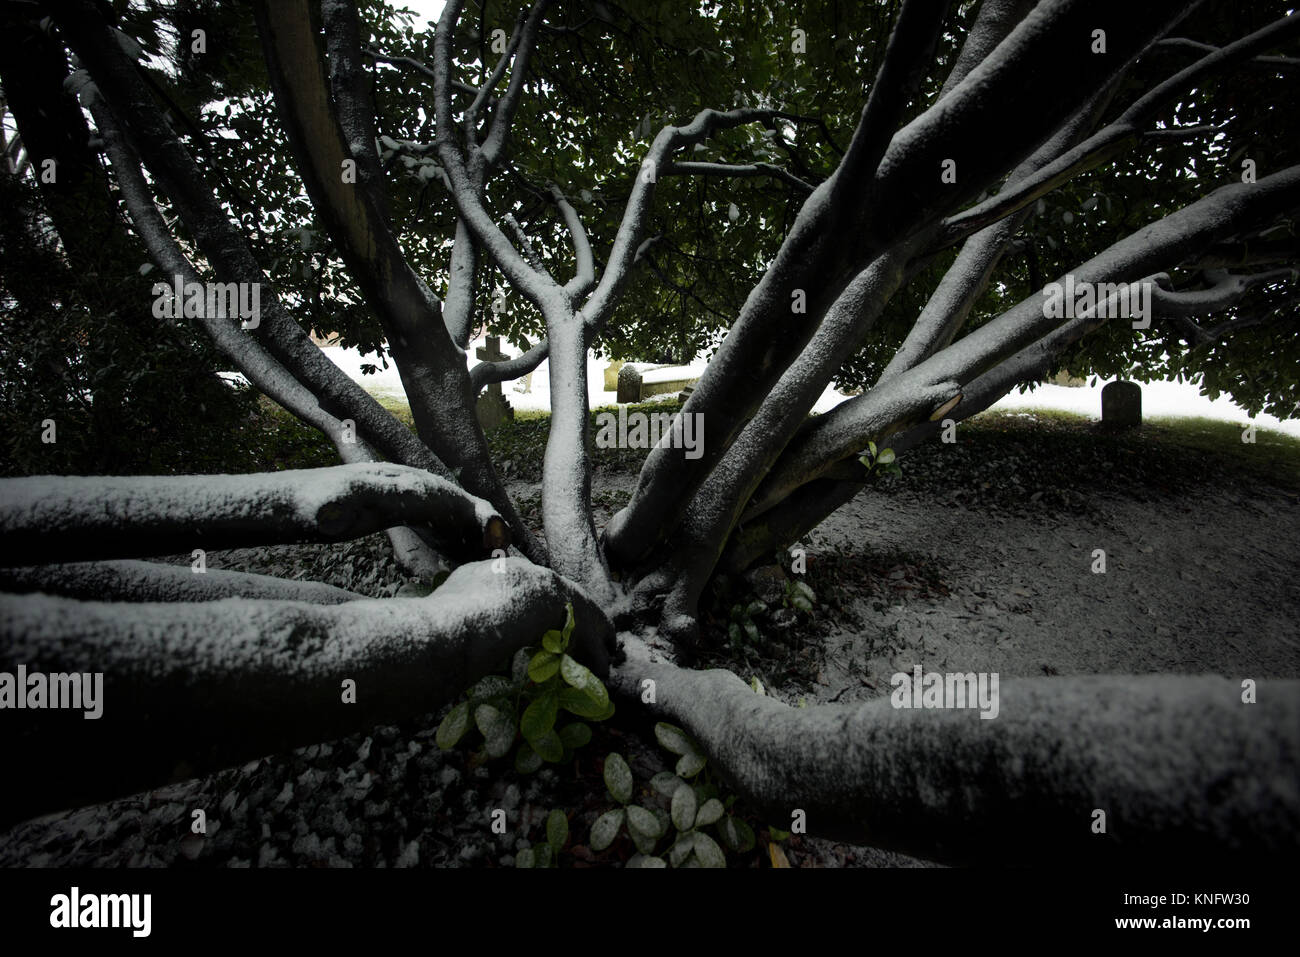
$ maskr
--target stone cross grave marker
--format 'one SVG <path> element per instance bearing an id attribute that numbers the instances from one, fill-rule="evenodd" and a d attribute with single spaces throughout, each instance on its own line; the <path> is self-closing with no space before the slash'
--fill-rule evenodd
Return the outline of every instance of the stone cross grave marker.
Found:
<path id="1" fill-rule="evenodd" d="M 476 412 L 480 423 L 485 431 L 494 429 L 513 417 L 513 410 L 503 395 L 501 383 L 493 382 L 479 399 L 476 406 Z M 501 351 L 499 336 L 488 336 L 485 347 L 479 347 L 476 351 L 476 356 L 481 360 L 489 362 L 500 362 L 509 357 Z"/>

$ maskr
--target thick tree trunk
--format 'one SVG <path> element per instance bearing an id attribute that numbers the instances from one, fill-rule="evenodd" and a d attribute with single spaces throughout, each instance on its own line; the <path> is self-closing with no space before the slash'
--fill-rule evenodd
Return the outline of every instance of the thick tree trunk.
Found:
<path id="1" fill-rule="evenodd" d="M 789 830 L 797 812 L 803 812 L 808 832 L 954 864 L 1012 865 L 1213 863 L 1292 860 L 1300 846 L 1300 681 L 1260 681 L 1257 704 L 1243 704 L 1241 682 L 1217 677 L 1138 676 L 1008 679 L 1000 683 L 998 716 L 984 720 L 977 709 L 897 710 L 886 697 L 859 705 L 794 708 L 760 695 L 729 671 L 686 671 L 633 652 L 614 678 L 624 694 L 641 698 L 645 678 L 655 680 L 655 712 L 691 733 L 718 769 L 771 824 Z M 1097 811 L 1105 812 L 1105 833 L 1094 832 Z"/>
<path id="2" fill-rule="evenodd" d="M 439 551 L 464 559 L 481 557 L 509 543 L 509 528 L 490 505 L 430 473 L 398 465 L 372 464 L 242 475 L 118 477 L 74 477 L 46 476 L 0 480 L 0 527 L 10 548 L 0 560 L 7 565 L 189 553 L 193 548 L 212 549 L 295 542 L 347 540 L 397 525 L 424 524 L 433 529 Z"/>
<path id="3" fill-rule="evenodd" d="M 294 601 L 230 599 L 197 603 L 139 604 L 84 602 L 42 595 L 0 596 L 0 673 L 83 674 L 102 673 L 101 717 L 87 720 L 82 711 L 5 710 L 5 745 L 11 773 L 0 795 L 0 825 L 61 807 L 105 799 L 287 749 L 426 714 L 461 694 L 476 679 L 507 662 L 515 650 L 538 642 L 545 631 L 563 626 L 566 602 L 573 602 L 576 622 L 574 654 L 599 675 L 607 677 L 614 632 L 604 613 L 563 579 L 521 559 L 497 559 L 460 567 L 429 598 L 362 600 L 327 606 Z"/>

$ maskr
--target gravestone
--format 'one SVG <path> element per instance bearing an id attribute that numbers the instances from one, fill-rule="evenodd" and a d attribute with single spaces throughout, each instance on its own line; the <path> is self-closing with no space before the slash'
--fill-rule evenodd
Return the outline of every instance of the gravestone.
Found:
<path id="1" fill-rule="evenodd" d="M 1102 390 L 1102 421 L 1104 425 L 1118 429 L 1137 427 L 1141 425 L 1141 388 L 1136 382 L 1118 380 L 1105 385 Z"/>
<path id="2" fill-rule="evenodd" d="M 477 416 L 480 424 L 485 431 L 489 431 L 512 419 L 514 411 L 504 397 L 500 382 L 494 382 L 489 385 L 487 391 L 479 397 L 476 407 Z M 486 340 L 486 345 L 477 349 L 476 354 L 479 359 L 488 362 L 499 362 L 508 358 L 500 349 L 499 337 L 489 336 Z"/>
<path id="3" fill-rule="evenodd" d="M 614 360 L 604 369 L 604 391 L 617 391 L 619 372 L 625 364 L 625 360 Z"/>
<path id="4" fill-rule="evenodd" d="M 699 370 L 681 366 L 656 366 L 641 364 L 625 364 L 619 372 L 617 398 L 618 403 L 631 403 L 642 402 L 652 396 L 671 393 L 679 393 L 687 387 L 692 387 L 699 380 Z"/>

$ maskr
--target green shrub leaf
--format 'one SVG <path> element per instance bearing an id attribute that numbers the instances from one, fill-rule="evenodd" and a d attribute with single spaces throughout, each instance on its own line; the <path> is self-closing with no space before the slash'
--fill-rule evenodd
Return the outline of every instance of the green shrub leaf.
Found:
<path id="1" fill-rule="evenodd" d="M 614 714 L 614 706 L 612 702 L 608 702 L 603 706 L 589 697 L 585 692 L 568 686 L 559 688 L 558 698 L 559 706 L 580 717 L 595 721 L 605 720 Z"/>
<path id="2" fill-rule="evenodd" d="M 680 832 L 689 830 L 694 826 L 697 808 L 696 796 L 692 787 L 683 781 L 674 792 L 671 803 L 671 820 Z"/>
<path id="3" fill-rule="evenodd" d="M 656 738 L 663 747 L 674 754 L 683 755 L 691 753 L 697 753 L 699 749 L 691 739 L 679 728 L 665 722 L 657 722 L 654 728 Z"/>
<path id="4" fill-rule="evenodd" d="M 524 741 L 517 750 L 515 760 L 515 770 L 521 774 L 528 774 L 537 770 L 543 764 L 543 759 L 529 743 Z"/>
<path id="5" fill-rule="evenodd" d="M 557 852 L 561 850 L 567 841 L 569 834 L 569 826 L 565 813 L 559 809 L 554 809 L 549 814 L 546 825 L 547 843 Z"/>
<path id="6" fill-rule="evenodd" d="M 478 706 L 474 712 L 475 723 L 485 739 L 485 749 L 490 757 L 497 758 L 505 755 L 514 743 L 516 731 L 512 716 L 507 715 L 492 705 L 484 704 Z"/>
<path id="7" fill-rule="evenodd" d="M 699 753 L 688 753 L 679 758 L 676 765 L 676 774 L 682 778 L 691 778 L 700 772 L 707 764 L 707 758 Z"/>
<path id="8" fill-rule="evenodd" d="M 695 856 L 704 868 L 726 868 L 725 854 L 720 846 L 707 834 L 696 831 L 694 845 Z"/>
<path id="9" fill-rule="evenodd" d="M 651 811 L 639 805 L 628 805 L 627 810 L 627 818 L 629 830 L 635 838 L 637 833 L 656 840 L 663 834 L 663 830 L 658 820 Z"/>
<path id="10" fill-rule="evenodd" d="M 669 863 L 674 867 L 680 867 L 694 848 L 695 844 L 696 834 L 692 832 L 681 835 L 668 852 Z"/>
<path id="11" fill-rule="evenodd" d="M 675 773 L 667 771 L 656 773 L 650 782 L 653 789 L 660 794 L 665 797 L 671 798 L 682 780 Z"/>
<path id="12" fill-rule="evenodd" d="M 558 714 L 557 696 L 552 691 L 541 695 L 526 708 L 521 719 L 520 728 L 526 740 L 532 742 L 552 731 Z"/>
<path id="13" fill-rule="evenodd" d="M 715 798 L 711 798 L 698 809 L 694 823 L 694 827 L 704 827 L 715 823 L 724 816 L 725 812 L 722 802 Z"/>
<path id="14" fill-rule="evenodd" d="M 589 726 L 581 722 L 573 722 L 558 730 L 559 736 L 566 749 L 575 750 L 588 744 L 592 737 L 592 732 Z"/>
<path id="15" fill-rule="evenodd" d="M 440 749 L 445 750 L 453 748 L 461 739 L 469 729 L 469 702 L 463 702 L 453 707 L 440 724 L 435 735 L 435 740 Z"/>
<path id="16" fill-rule="evenodd" d="M 561 632 L 557 630 L 549 630 L 544 635 L 542 639 L 543 648 L 547 651 L 557 656 L 562 653 L 565 649 L 567 642 Z"/>
<path id="17" fill-rule="evenodd" d="M 608 848 L 614 841 L 625 819 L 625 811 L 621 808 L 603 813 L 592 825 L 590 840 L 590 847 L 596 851 L 602 851 Z"/>
<path id="18" fill-rule="evenodd" d="M 469 692 L 469 699 L 476 704 L 495 698 L 507 696 L 515 690 L 513 682 L 503 676 L 495 675 L 488 675 L 479 680 Z"/>
<path id="19" fill-rule="evenodd" d="M 625 804 L 631 800 L 633 791 L 633 776 L 630 768 L 624 758 L 618 752 L 613 752 L 606 757 L 604 764 L 604 780 L 610 792 L 618 802 Z"/>
<path id="20" fill-rule="evenodd" d="M 609 704 L 609 698 L 608 693 L 602 682 L 591 671 L 571 657 L 566 654 L 560 657 L 560 672 L 565 682 L 571 686 L 583 692 L 591 699 L 603 708 Z"/>
<path id="21" fill-rule="evenodd" d="M 514 683 L 522 684 L 528 676 L 528 668 L 532 655 L 532 649 L 528 648 L 521 648 L 514 655 L 512 659 L 511 670 L 512 679 Z"/>
<path id="22" fill-rule="evenodd" d="M 547 762 L 556 763 L 563 759 L 564 747 L 557 733 L 552 729 L 545 734 L 529 742 L 541 757 Z"/>
<path id="23" fill-rule="evenodd" d="M 734 816 L 727 816 L 719 825 L 719 832 L 725 843 L 732 849 L 741 853 L 746 853 L 754 848 L 755 842 L 755 837 L 751 827 L 743 820 Z"/>
<path id="24" fill-rule="evenodd" d="M 560 668 L 560 658 L 558 654 L 544 649 L 532 657 L 528 665 L 528 677 L 536 683 L 541 684 L 553 676 Z"/>

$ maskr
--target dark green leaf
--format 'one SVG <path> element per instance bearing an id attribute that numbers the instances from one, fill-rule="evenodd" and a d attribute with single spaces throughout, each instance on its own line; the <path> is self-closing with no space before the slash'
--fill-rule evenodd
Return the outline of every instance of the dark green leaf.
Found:
<path id="1" fill-rule="evenodd" d="M 549 630 L 543 635 L 542 642 L 543 647 L 546 651 L 558 656 L 565 650 L 567 642 L 561 632 L 557 630 Z"/>
<path id="2" fill-rule="evenodd" d="M 485 739 L 485 748 L 489 756 L 495 758 L 505 755 L 514 743 L 516 732 L 513 716 L 507 715 L 491 705 L 484 704 L 477 707 L 474 712 L 475 723 Z"/>
<path id="3" fill-rule="evenodd" d="M 531 742 L 547 734 L 553 729 L 558 714 L 557 695 L 551 691 L 542 694 L 525 709 L 520 722 L 520 729 L 525 739 Z"/>
<path id="4" fill-rule="evenodd" d="M 615 800 L 625 804 L 631 800 L 633 789 L 633 776 L 630 768 L 624 758 L 618 752 L 613 752 L 606 757 L 604 764 L 604 780 Z"/>
<path id="5" fill-rule="evenodd" d="M 694 777 L 706 766 L 707 760 L 704 756 L 698 753 L 692 753 L 681 756 L 676 765 L 676 772 L 679 777 L 686 778 Z"/>
<path id="6" fill-rule="evenodd" d="M 613 843 L 624 821 L 625 811 L 621 808 L 603 813 L 592 825 L 590 841 L 591 848 L 596 851 L 603 851 Z"/>
<path id="7" fill-rule="evenodd" d="M 528 677 L 537 684 L 541 684 L 557 673 L 560 667 L 560 660 L 558 655 L 547 650 L 543 650 L 534 655 L 528 664 Z"/>
<path id="8" fill-rule="evenodd" d="M 591 671 L 571 657 L 566 654 L 560 657 L 560 672 L 565 682 L 584 693 L 595 702 L 603 707 L 608 705 L 609 699 L 608 693 L 603 684 Z"/>
<path id="9" fill-rule="evenodd" d="M 699 749 L 691 739 L 679 728 L 665 722 L 659 722 L 653 727 L 656 737 L 662 747 L 675 754 L 684 755 L 691 753 L 697 753 Z"/>
<path id="10" fill-rule="evenodd" d="M 714 823 L 724 816 L 725 810 L 721 802 L 715 798 L 710 798 L 699 808 L 693 827 L 704 827 Z"/>
<path id="11" fill-rule="evenodd" d="M 728 816 L 719 823 L 719 831 L 725 843 L 732 849 L 741 853 L 746 853 L 754 848 L 755 838 L 752 828 L 743 820 L 734 816 Z"/>
<path id="12" fill-rule="evenodd" d="M 694 826 L 697 807 L 696 796 L 691 786 L 683 782 L 678 787 L 674 793 L 671 802 L 671 818 L 674 825 L 680 831 L 687 831 Z"/>
<path id="13" fill-rule="evenodd" d="M 554 809 L 549 814 L 546 825 L 547 842 L 557 852 L 561 850 L 568 839 L 569 831 L 568 819 L 561 809 Z"/>
<path id="14" fill-rule="evenodd" d="M 580 722 L 574 722 L 559 729 L 559 735 L 562 742 L 567 749 L 577 750 L 590 742 L 592 735 L 590 727 Z"/>
<path id="15" fill-rule="evenodd" d="M 520 744 L 516 752 L 515 763 L 515 770 L 521 774 L 529 774 L 537 770 L 543 764 L 543 759 L 527 741 Z"/>
<path id="16" fill-rule="evenodd" d="M 434 739 L 441 750 L 447 750 L 454 747 L 469 729 L 469 702 L 462 702 L 451 709 L 439 726 Z"/>
<path id="17" fill-rule="evenodd" d="M 694 847 L 695 855 L 699 859 L 701 866 L 708 868 L 726 868 L 726 862 L 725 855 L 722 849 L 711 837 L 701 832 L 696 832 Z"/>
<path id="18" fill-rule="evenodd" d="M 547 762 L 554 763 L 561 761 L 564 753 L 564 747 L 557 733 L 552 729 L 545 734 L 529 742 L 541 757 Z"/>

